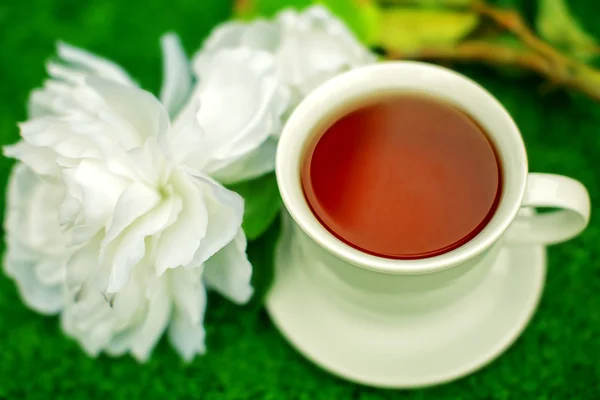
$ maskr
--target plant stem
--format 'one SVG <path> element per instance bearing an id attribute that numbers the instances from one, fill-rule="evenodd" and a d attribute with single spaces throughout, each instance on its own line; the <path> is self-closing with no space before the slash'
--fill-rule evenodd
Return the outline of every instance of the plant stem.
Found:
<path id="1" fill-rule="evenodd" d="M 384 49 L 388 57 L 394 59 L 406 58 L 426 60 L 449 60 L 463 62 L 479 62 L 494 66 L 513 66 L 536 72 L 549 80 L 552 84 L 565 86 L 577 89 L 596 101 L 600 101 L 600 71 L 594 69 L 581 62 L 566 56 L 539 38 L 527 25 L 517 11 L 497 8 L 488 4 L 482 0 L 476 0 L 471 3 L 470 8 L 479 15 L 490 20 L 498 26 L 510 32 L 521 41 L 523 48 L 521 49 L 479 40 L 466 40 L 452 47 L 436 48 L 424 48 L 416 51 L 404 52 L 400 49 Z"/>
<path id="2" fill-rule="evenodd" d="M 472 9 L 480 15 L 490 19 L 501 27 L 509 31 L 519 38 L 523 43 L 526 46 L 537 52 L 551 61 L 567 64 L 573 63 L 574 61 L 565 56 L 538 37 L 535 34 L 526 24 L 521 16 L 517 11 L 508 9 L 498 9 L 480 0 L 473 2 Z"/>
<path id="3" fill-rule="evenodd" d="M 246 12 L 252 8 L 252 0 L 233 0 L 233 8 L 234 14 L 241 15 L 245 14 Z"/>
<path id="4" fill-rule="evenodd" d="M 409 58 L 413 59 L 432 60 L 446 60 L 470 62 L 476 61 L 496 66 L 518 66 L 543 74 L 549 74 L 549 69 L 546 60 L 531 52 L 517 50 L 509 47 L 478 40 L 470 40 L 453 47 L 433 48 L 427 48 L 412 52 L 406 52 L 390 51 L 386 53 L 390 58 L 397 59 Z"/>
<path id="5" fill-rule="evenodd" d="M 514 49 L 509 47 L 477 40 L 470 40 L 453 47 L 422 49 L 414 52 L 404 53 L 396 51 L 388 51 L 387 56 L 392 59 L 414 59 L 436 61 L 478 62 L 493 66 L 508 66 L 517 67 L 535 72 L 545 77 L 555 85 L 561 85 L 577 89 L 596 101 L 600 101 L 600 73 L 586 66 L 580 66 L 575 72 L 569 69 L 557 68 L 543 56 L 531 51 Z"/>

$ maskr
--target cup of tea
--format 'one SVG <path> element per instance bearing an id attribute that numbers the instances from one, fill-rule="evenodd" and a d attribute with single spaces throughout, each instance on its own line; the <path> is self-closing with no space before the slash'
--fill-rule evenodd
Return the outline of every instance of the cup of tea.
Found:
<path id="1" fill-rule="evenodd" d="M 404 388 L 436 384 L 463 376 L 493 360 L 516 339 L 531 317 L 541 294 L 545 272 L 545 246 L 569 240 L 583 231 L 590 217 L 590 198 L 583 184 L 564 176 L 529 172 L 526 152 L 520 132 L 505 108 L 479 84 L 451 70 L 420 62 L 385 62 L 349 71 L 323 84 L 301 102 L 285 125 L 277 150 L 276 175 L 286 211 L 283 234 L 276 253 L 276 276 L 266 303 L 269 313 L 281 332 L 299 351 L 320 366 L 344 378 L 374 386 Z"/>

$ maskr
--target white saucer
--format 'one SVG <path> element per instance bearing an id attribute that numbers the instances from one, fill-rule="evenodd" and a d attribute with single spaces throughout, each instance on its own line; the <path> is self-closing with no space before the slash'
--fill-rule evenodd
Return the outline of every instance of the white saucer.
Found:
<path id="1" fill-rule="evenodd" d="M 398 388 L 413 388 L 439 384 L 462 377 L 482 367 L 496 358 L 516 340 L 532 316 L 542 293 L 546 268 L 545 248 L 541 246 L 519 246 L 503 248 L 490 273 L 478 287 L 457 301 L 434 313 L 405 315 L 392 318 L 357 312 L 348 312 L 349 308 L 340 306 L 328 299 L 322 291 L 316 290 L 302 270 L 302 265 L 291 265 L 289 243 L 291 239 L 290 224 L 284 224 L 284 231 L 276 253 L 276 278 L 267 300 L 267 308 L 272 320 L 287 339 L 299 352 L 327 371 L 351 381 L 377 387 Z"/>

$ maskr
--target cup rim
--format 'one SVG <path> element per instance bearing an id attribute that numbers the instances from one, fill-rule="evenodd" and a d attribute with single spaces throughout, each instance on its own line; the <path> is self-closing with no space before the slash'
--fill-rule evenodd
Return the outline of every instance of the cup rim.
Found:
<path id="1" fill-rule="evenodd" d="M 518 128 L 504 107 L 484 88 L 469 78 L 449 69 L 424 62 L 410 61 L 387 61 L 356 68 L 330 79 L 305 97 L 293 112 L 283 128 L 276 152 L 276 177 L 283 202 L 295 223 L 313 240 L 337 257 L 357 266 L 380 272 L 396 274 L 422 274 L 435 272 L 459 265 L 481 254 L 498 240 L 510 225 L 518 213 L 524 195 L 528 168 L 524 143 Z M 465 112 L 471 115 L 474 108 L 484 110 L 502 124 L 502 132 L 494 127 L 485 127 L 485 121 L 479 121 L 487 132 L 493 131 L 505 140 L 510 140 L 510 165 L 501 167 L 510 171 L 511 186 L 504 184 L 499 205 L 492 219 L 479 234 L 458 248 L 435 256 L 416 259 L 392 259 L 369 254 L 355 248 L 339 239 L 321 224 L 310 208 L 304 196 L 300 180 L 300 168 L 307 144 L 317 131 L 322 132 L 317 126 L 328 119 L 334 121 L 332 114 L 344 105 L 380 96 L 385 92 L 392 94 L 401 92 L 422 93 L 428 95 L 444 86 L 450 95 L 441 99 L 452 102 L 463 94 L 469 97 L 471 104 L 478 104 L 471 109 L 464 107 Z M 502 150 L 497 147 L 499 158 L 503 156 Z"/>

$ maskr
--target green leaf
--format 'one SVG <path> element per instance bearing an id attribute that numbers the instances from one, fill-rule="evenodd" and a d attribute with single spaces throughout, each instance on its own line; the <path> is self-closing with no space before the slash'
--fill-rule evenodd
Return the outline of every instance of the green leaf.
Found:
<path id="1" fill-rule="evenodd" d="M 293 8 L 297 10 L 302 10 L 312 5 L 320 4 L 326 7 L 346 24 L 362 42 L 368 43 L 373 37 L 378 19 L 377 15 L 379 10 L 373 0 L 289 0 L 285 1 L 277 0 L 245 0 L 242 6 L 237 7 L 237 17 L 244 19 L 250 19 L 259 16 L 270 18 L 280 11 L 287 8 Z"/>
<path id="2" fill-rule="evenodd" d="M 595 39 L 591 35 L 584 31 L 570 11 L 564 0 L 540 0 L 536 24 L 537 29 L 542 37 L 554 45 L 575 56 L 582 59 L 588 59 L 598 55 L 599 46 Z"/>
<path id="3" fill-rule="evenodd" d="M 227 185 L 227 187 L 241 195 L 245 199 L 245 204 L 243 222 L 242 226 L 248 239 L 251 240 L 258 238 L 266 231 L 273 222 L 279 211 L 282 204 L 274 172 L 255 179 L 231 185 Z"/>
<path id="4" fill-rule="evenodd" d="M 376 32 L 378 31 L 379 15 L 380 10 L 372 0 L 322 0 L 314 2 L 322 4 L 331 10 L 337 16 L 344 21 L 346 25 L 350 28 L 361 42 L 366 43 L 371 43 L 375 38 Z"/>
<path id="5" fill-rule="evenodd" d="M 380 15 L 378 40 L 374 44 L 390 50 L 394 50 L 404 53 L 410 53 L 425 48 L 436 48 L 453 46 L 469 35 L 477 26 L 480 18 L 474 13 L 470 12 L 428 9 L 400 8 L 383 10 Z"/>

